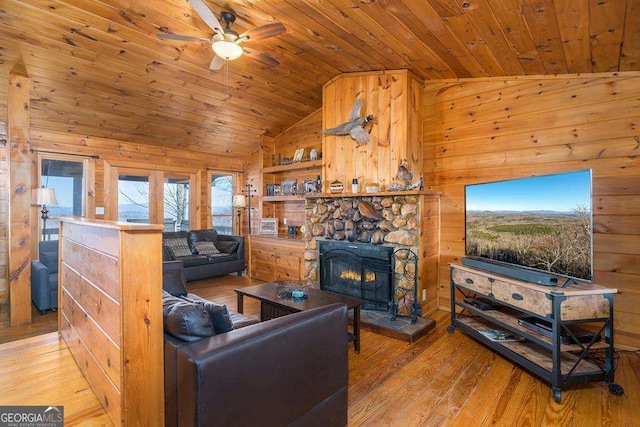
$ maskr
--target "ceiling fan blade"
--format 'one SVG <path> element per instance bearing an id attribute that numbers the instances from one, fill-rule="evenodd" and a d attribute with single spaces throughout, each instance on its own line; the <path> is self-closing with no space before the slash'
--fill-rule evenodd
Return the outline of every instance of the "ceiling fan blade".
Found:
<path id="1" fill-rule="evenodd" d="M 248 41 L 259 40 L 275 36 L 280 34 L 286 32 L 286 27 L 280 22 L 263 25 L 249 30 L 240 35 L 239 38 L 247 37 Z"/>
<path id="2" fill-rule="evenodd" d="M 225 63 L 225 59 L 222 58 L 222 57 L 215 55 L 210 64 L 209 69 L 215 71 L 219 70 L 223 67 Z"/>
<path id="3" fill-rule="evenodd" d="M 212 41 L 211 40 L 198 37 L 182 35 L 171 34 L 167 33 L 159 33 L 155 35 L 161 39 L 177 40 L 184 41 L 195 41 L 203 43 L 209 43 Z"/>
<path id="4" fill-rule="evenodd" d="M 278 66 L 281 63 L 277 59 L 270 55 L 269 54 L 252 49 L 251 48 L 243 47 L 244 53 L 248 55 L 249 57 L 262 63 L 269 66 L 274 67 Z"/>
<path id="5" fill-rule="evenodd" d="M 203 0 L 189 0 L 195 10 L 202 20 L 212 29 L 217 33 L 218 32 L 224 33 L 224 28 L 219 22 L 212 11 L 207 7 Z"/>

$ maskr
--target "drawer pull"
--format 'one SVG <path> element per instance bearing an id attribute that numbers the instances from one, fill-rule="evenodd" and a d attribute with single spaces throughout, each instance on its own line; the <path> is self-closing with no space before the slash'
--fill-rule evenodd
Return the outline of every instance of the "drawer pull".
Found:
<path id="1" fill-rule="evenodd" d="M 513 299 L 516 300 L 520 301 L 524 299 L 523 296 L 517 293 L 513 293 L 512 296 Z"/>
<path id="2" fill-rule="evenodd" d="M 475 282 L 470 278 L 466 278 L 465 281 L 468 284 L 472 284 Z"/>

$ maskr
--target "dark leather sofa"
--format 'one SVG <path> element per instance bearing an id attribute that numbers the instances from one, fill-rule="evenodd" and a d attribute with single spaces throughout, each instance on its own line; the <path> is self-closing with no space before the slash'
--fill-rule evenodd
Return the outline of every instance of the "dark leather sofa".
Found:
<path id="1" fill-rule="evenodd" d="M 343 426 L 347 424 L 348 357 L 347 352 L 347 311 L 344 305 L 336 304 L 278 318 L 187 343 L 165 334 L 165 418 L 167 426 L 328 426 Z"/>
<path id="2" fill-rule="evenodd" d="M 214 229 L 209 230 L 201 230 L 170 232 L 163 232 L 163 261 L 171 261 L 178 260 L 183 262 L 185 279 L 189 282 L 234 273 L 241 275 L 245 268 L 245 242 L 244 237 L 238 236 L 217 234 Z M 186 239 L 193 252 L 185 256 L 173 256 L 165 244 L 166 239 L 181 239 Z M 209 255 L 200 255 L 193 248 L 193 241 L 211 241 L 220 247 L 221 254 Z"/>

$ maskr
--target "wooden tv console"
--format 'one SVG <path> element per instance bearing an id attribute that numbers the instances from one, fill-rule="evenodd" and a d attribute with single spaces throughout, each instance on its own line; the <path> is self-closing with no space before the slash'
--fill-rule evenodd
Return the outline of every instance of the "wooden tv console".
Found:
<path id="1" fill-rule="evenodd" d="M 514 363 L 526 369 L 551 384 L 555 401 L 561 403 L 561 389 L 574 384 L 597 381 L 606 381 L 612 394 L 623 395 L 623 388 L 614 382 L 613 296 L 618 290 L 595 285 L 572 281 L 566 286 L 543 286 L 509 278 L 485 271 L 456 264 L 450 264 L 451 280 L 451 323 L 447 332 L 452 333 L 458 328 L 489 347 Z M 562 342 L 561 333 L 568 336 L 573 343 L 580 340 L 568 329 L 572 326 L 580 325 L 596 332 L 590 342 L 566 344 Z M 551 326 L 550 337 L 519 324 L 518 320 L 523 317 L 531 317 L 549 322 Z M 521 338 L 514 341 L 500 341 L 489 338 L 480 332 L 498 330 Z M 472 304 L 479 298 L 496 309 L 483 309 Z M 599 353 L 605 356 L 598 358 L 593 357 Z"/>

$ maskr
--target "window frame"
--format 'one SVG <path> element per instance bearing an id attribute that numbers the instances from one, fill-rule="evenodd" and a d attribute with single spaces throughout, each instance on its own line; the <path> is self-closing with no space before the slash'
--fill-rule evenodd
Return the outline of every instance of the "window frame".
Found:
<path id="1" fill-rule="evenodd" d="M 164 187 L 166 179 L 185 179 L 189 180 L 189 213 L 188 217 L 190 229 L 195 222 L 196 224 L 198 208 L 194 204 L 197 197 L 197 182 L 196 175 L 181 172 L 164 171 L 160 173 L 161 180 L 160 187 L 160 192 L 162 199 L 161 208 L 159 212 L 160 223 L 164 225 Z"/>
<path id="2" fill-rule="evenodd" d="M 152 198 L 154 191 L 154 181 L 155 177 L 151 170 L 147 170 L 134 168 L 117 168 L 115 176 L 115 186 L 114 188 L 116 197 L 115 198 L 115 216 L 114 220 L 120 221 L 119 207 L 120 195 L 119 179 L 120 175 L 131 176 L 147 177 L 148 181 L 149 191 L 148 197 L 149 223 L 154 223 L 154 215 L 156 215 Z"/>
<path id="3" fill-rule="evenodd" d="M 190 199 L 189 214 L 190 228 L 196 229 L 200 228 L 199 214 L 201 201 L 199 195 L 200 181 L 197 173 L 169 170 L 160 170 L 111 165 L 105 162 L 104 168 L 105 178 L 104 207 L 105 207 L 104 218 L 108 220 L 118 221 L 118 183 L 120 175 L 128 175 L 149 176 L 149 190 L 150 194 L 149 207 L 149 222 L 155 224 L 164 224 L 164 177 L 173 178 L 188 178 L 190 183 Z"/>
<path id="4" fill-rule="evenodd" d="M 62 161 L 73 162 L 82 164 L 82 184 L 81 195 L 82 199 L 81 204 L 81 217 L 86 217 L 93 218 L 93 209 L 95 202 L 94 198 L 90 197 L 88 189 L 92 188 L 95 173 L 94 162 L 91 162 L 91 157 L 80 156 L 55 153 L 36 152 L 36 173 L 37 189 L 43 186 L 42 164 L 44 160 L 53 161 Z M 37 242 L 42 241 L 42 220 L 40 216 L 40 206 L 35 206 L 37 213 L 36 215 L 37 219 L 35 228 L 38 236 Z M 56 216 L 50 218 L 63 218 L 68 216 Z"/>

